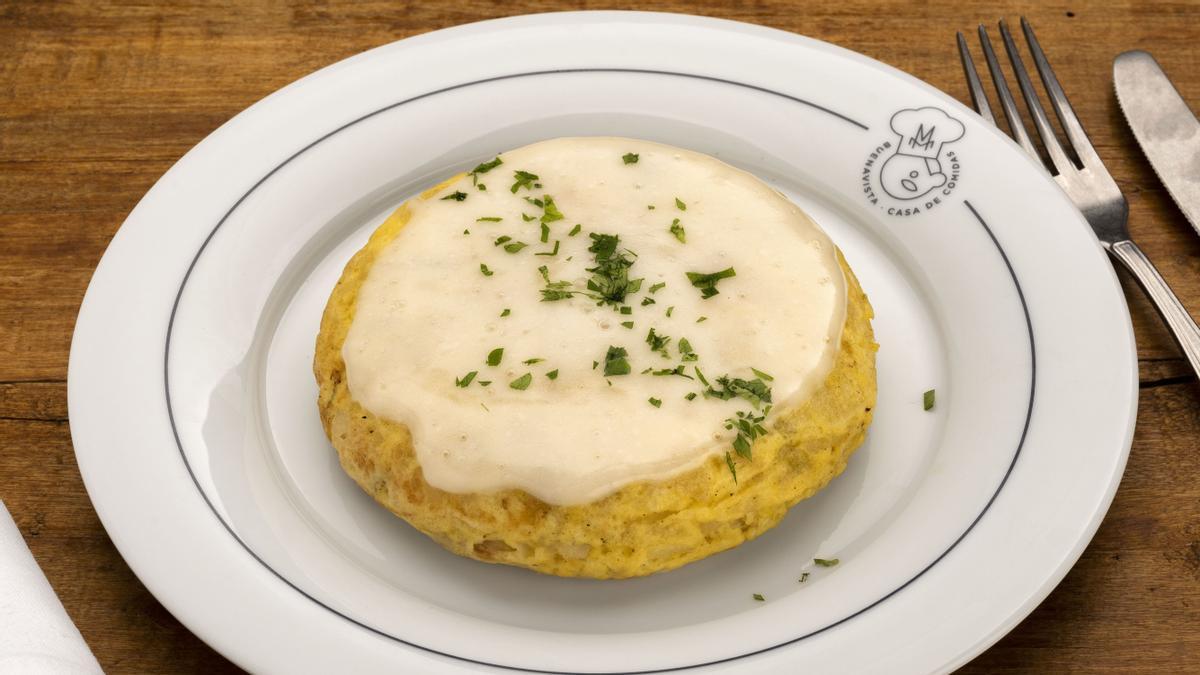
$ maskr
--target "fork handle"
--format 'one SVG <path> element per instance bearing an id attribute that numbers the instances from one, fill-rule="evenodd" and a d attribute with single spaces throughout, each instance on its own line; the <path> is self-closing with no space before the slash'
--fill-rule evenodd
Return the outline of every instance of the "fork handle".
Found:
<path id="1" fill-rule="evenodd" d="M 1165 322 L 1196 374 L 1200 377 L 1200 329 L 1187 311 L 1153 265 L 1136 244 L 1128 239 L 1110 244 L 1109 252 L 1113 257 L 1124 265 L 1151 299 L 1156 309 Z"/>

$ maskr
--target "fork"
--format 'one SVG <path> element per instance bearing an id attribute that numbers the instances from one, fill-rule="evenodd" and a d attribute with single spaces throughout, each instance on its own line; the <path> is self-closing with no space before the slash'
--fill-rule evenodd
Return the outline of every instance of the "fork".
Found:
<path id="1" fill-rule="evenodd" d="M 1022 121 L 985 27 L 980 24 L 978 31 L 983 53 L 1012 136 L 1028 154 L 1044 166 L 1081 212 L 1108 253 L 1129 271 L 1149 297 L 1196 373 L 1200 376 L 1200 329 L 1149 260 L 1131 239 L 1127 227 L 1128 207 L 1124 196 L 1096 152 L 1066 96 L 1029 23 L 1022 16 L 1021 28 L 1042 83 L 1075 157 L 1070 157 L 1058 138 L 1040 101 L 1006 22 L 999 21 L 1000 34 L 1023 97 L 1049 161 L 1043 160 Z M 995 126 L 996 122 L 962 32 L 957 32 L 957 42 L 972 102 L 977 112 Z"/>

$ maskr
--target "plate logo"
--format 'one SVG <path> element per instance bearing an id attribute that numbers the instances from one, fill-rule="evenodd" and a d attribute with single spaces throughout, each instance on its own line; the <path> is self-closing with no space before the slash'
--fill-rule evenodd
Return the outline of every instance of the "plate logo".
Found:
<path id="1" fill-rule="evenodd" d="M 960 179 L 960 159 L 952 145 L 965 135 L 965 127 L 960 121 L 935 106 L 899 110 L 890 118 L 890 127 L 896 136 L 878 144 L 869 154 L 863 166 L 861 177 L 863 193 L 868 201 L 892 216 L 906 217 L 930 210 L 940 205 L 953 193 Z"/>

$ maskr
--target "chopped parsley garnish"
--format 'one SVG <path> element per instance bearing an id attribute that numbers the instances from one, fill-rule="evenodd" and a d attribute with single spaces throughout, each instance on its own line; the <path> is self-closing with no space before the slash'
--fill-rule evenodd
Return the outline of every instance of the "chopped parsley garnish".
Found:
<path id="1" fill-rule="evenodd" d="M 541 199 L 528 196 L 524 197 L 524 199 L 527 202 L 539 208 L 544 208 L 544 203 Z"/>
<path id="2" fill-rule="evenodd" d="M 687 272 L 686 275 L 692 285 L 701 290 L 702 299 L 707 299 L 720 293 L 715 286 L 720 280 L 736 276 L 735 269 L 731 267 L 721 271 L 710 273 L 705 273 Z"/>
<path id="3" fill-rule="evenodd" d="M 540 226 L 540 241 L 547 244 L 550 231 L 550 227 L 543 222 Z"/>
<path id="4" fill-rule="evenodd" d="M 551 251 L 547 251 L 535 253 L 534 255 L 541 256 L 557 256 L 560 246 L 560 240 L 555 240 L 553 248 Z"/>
<path id="5" fill-rule="evenodd" d="M 762 371 L 752 367 L 751 369 L 754 374 L 763 380 L 769 382 L 775 380 L 772 376 Z"/>
<path id="6" fill-rule="evenodd" d="M 635 153 L 627 153 L 621 157 L 625 165 L 636 164 L 639 160 L 639 155 Z"/>
<path id="7" fill-rule="evenodd" d="M 682 211 L 687 211 L 687 205 L 682 201 L 677 196 L 674 201 L 677 208 Z"/>
<path id="8" fill-rule="evenodd" d="M 771 388 L 760 379 L 747 380 L 723 376 L 716 379 L 719 389 L 710 386 L 703 394 L 707 397 L 728 400 L 735 398 L 741 398 L 747 400 L 757 409 L 764 403 L 771 403 Z"/>
<path id="9" fill-rule="evenodd" d="M 455 384 L 457 387 L 464 388 L 468 387 L 477 375 L 477 371 L 471 371 L 461 378 L 455 378 Z"/>
<path id="10" fill-rule="evenodd" d="M 691 392 L 684 396 L 686 400 L 690 401 L 694 400 L 697 396 L 696 392 Z"/>
<path id="11" fill-rule="evenodd" d="M 501 312 L 500 317 L 506 317 L 510 315 L 512 311 L 508 308 L 506 308 Z"/>
<path id="12" fill-rule="evenodd" d="M 735 484 L 737 484 L 737 478 L 736 469 L 732 457 L 729 452 L 725 452 L 725 460 L 728 467 L 732 475 Z"/>
<path id="13" fill-rule="evenodd" d="M 482 163 L 476 166 L 469 174 L 472 178 L 473 185 L 477 184 L 477 178 L 478 174 L 486 173 L 504 163 L 498 155 L 491 161 Z M 479 185 L 480 189 L 486 189 L 486 186 Z"/>
<path id="14" fill-rule="evenodd" d="M 559 372 L 558 368 L 550 371 L 545 374 L 548 379 L 553 380 L 557 379 Z"/>
<path id="15" fill-rule="evenodd" d="M 544 195 L 544 199 L 543 214 L 540 220 L 543 224 L 560 220 L 564 218 L 563 214 L 559 211 L 553 199 L 550 195 Z"/>
<path id="16" fill-rule="evenodd" d="M 456 191 L 452 193 L 441 198 L 441 200 L 451 200 L 455 201 L 460 202 L 464 201 L 467 197 L 467 193 L 460 191 Z"/>
<path id="17" fill-rule="evenodd" d="M 814 558 L 814 563 L 822 567 L 832 567 L 838 565 L 840 561 L 839 559 L 826 559 Z"/>
<path id="18" fill-rule="evenodd" d="M 500 347 L 492 350 L 488 355 L 486 361 L 487 365 L 494 367 L 500 364 L 503 358 L 504 348 Z"/>
<path id="19" fill-rule="evenodd" d="M 696 321 L 696 323 L 700 323 L 705 321 L 709 318 L 705 316 L 700 316 Z"/>
<path id="20" fill-rule="evenodd" d="M 469 235 L 470 233 L 469 229 L 464 229 L 463 234 L 465 235 Z"/>
<path id="21" fill-rule="evenodd" d="M 647 205 L 647 210 L 655 210 L 656 208 L 656 206 L 651 204 L 652 205 Z"/>
<path id="22" fill-rule="evenodd" d="M 754 600 L 760 602 L 764 602 L 765 600 L 764 596 L 758 593 L 754 593 L 752 596 Z"/>
<path id="23" fill-rule="evenodd" d="M 621 347 L 610 346 L 608 349 L 604 358 L 604 367 L 603 372 L 605 376 L 626 375 L 631 372 L 631 367 L 627 358 L 628 354 L 625 348 Z"/>
<path id="24" fill-rule="evenodd" d="M 486 387 L 493 383 L 492 382 L 491 380 L 479 380 L 478 382 L 482 387 Z"/>
<path id="25" fill-rule="evenodd" d="M 669 306 L 666 311 L 665 314 L 666 317 L 669 318 L 671 317 L 674 309 L 674 306 Z"/>
<path id="26" fill-rule="evenodd" d="M 646 343 L 650 346 L 651 351 L 657 352 L 664 358 L 670 358 L 666 347 L 672 339 L 668 336 L 663 336 L 656 333 L 655 329 L 651 327 L 645 339 Z"/>
<path id="27" fill-rule="evenodd" d="M 680 219 L 675 218 L 669 228 L 669 232 L 681 243 L 686 243 L 686 233 L 684 228 L 680 223 Z"/>
<path id="28" fill-rule="evenodd" d="M 486 191 L 488 189 L 487 188 L 486 184 L 481 183 L 477 183 L 476 186 L 478 190 L 482 191 Z"/>
<path id="29" fill-rule="evenodd" d="M 685 374 L 684 370 L 684 366 L 681 364 L 673 368 L 668 368 L 656 370 L 653 370 L 651 374 L 655 376 L 679 376 L 688 379 L 695 379 L 690 376 Z M 651 371 L 651 369 L 647 369 L 647 371 Z"/>
<path id="30" fill-rule="evenodd" d="M 594 371 L 597 367 L 599 363 L 599 362 L 594 360 L 593 363 L 592 368 Z"/>
<path id="31" fill-rule="evenodd" d="M 476 219 L 476 222 L 500 222 L 503 220 L 502 217 L 481 217 Z"/>
<path id="32" fill-rule="evenodd" d="M 666 286 L 666 282 L 658 282 L 658 283 L 651 285 L 648 290 L 651 294 L 655 293 L 660 290 Z"/>
<path id="33" fill-rule="evenodd" d="M 801 576 L 798 581 L 802 583 L 806 582 L 810 575 L 810 573 L 808 572 L 803 572 Z"/>
<path id="34" fill-rule="evenodd" d="M 510 189 L 513 194 L 517 193 L 520 188 L 532 189 L 534 181 L 538 180 L 539 176 L 522 170 L 518 170 L 513 173 L 515 181 Z"/>
<path id="35" fill-rule="evenodd" d="M 575 292 L 570 290 L 571 283 L 567 281 L 551 281 L 547 267 L 543 265 L 537 269 L 545 281 L 545 286 L 541 291 L 543 302 L 554 301 L 569 299 Z"/>
<path id="36" fill-rule="evenodd" d="M 925 411 L 931 410 L 935 404 L 935 389 L 931 389 L 923 393 L 923 407 Z"/>
<path id="37" fill-rule="evenodd" d="M 651 396 L 648 400 L 649 403 L 656 408 L 660 408 L 662 404 L 662 400 Z"/>
<path id="38" fill-rule="evenodd" d="M 656 304 L 656 302 L 653 298 L 649 297 L 644 297 L 641 303 L 641 306 L 646 306 Z"/>
<path id="39" fill-rule="evenodd" d="M 634 325 L 634 321 L 626 321 L 621 323 L 621 325 L 627 329 L 633 329 Z"/>
<path id="40" fill-rule="evenodd" d="M 499 246 L 503 244 L 512 240 L 511 236 L 503 235 L 494 240 L 494 245 Z"/>
<path id="41" fill-rule="evenodd" d="M 526 373 L 509 383 L 510 388 L 517 390 L 524 390 L 528 388 L 532 381 L 532 377 L 531 373 Z"/>
<path id="42" fill-rule="evenodd" d="M 532 358 L 524 361 L 523 360 L 523 364 L 528 365 L 533 365 L 542 362 L 546 359 L 542 358 Z"/>
<path id="43" fill-rule="evenodd" d="M 481 273 L 485 276 L 491 276 L 495 273 L 488 268 L 486 264 L 480 263 L 480 269 Z"/>
<path id="44" fill-rule="evenodd" d="M 620 314 L 624 315 L 628 315 L 632 314 L 632 306 L 623 306 L 619 308 Z"/>
<path id="45" fill-rule="evenodd" d="M 700 370 L 698 366 L 694 366 L 694 370 L 699 380 L 705 387 L 709 387 L 710 383 Z"/>
<path id="46" fill-rule="evenodd" d="M 513 254 L 517 253 L 528 245 L 524 243 L 519 241 L 515 241 L 504 245 L 504 250 L 508 253 Z"/>
<path id="47" fill-rule="evenodd" d="M 594 254 L 595 266 L 586 270 L 592 274 L 587 283 L 588 290 L 594 292 L 600 304 L 609 304 L 615 307 L 623 304 L 627 295 L 635 293 L 640 289 L 643 279 L 629 279 L 629 270 L 634 263 L 634 254 L 627 250 L 618 253 L 619 237 L 616 235 L 589 233 L 592 243 L 587 250 Z"/>
<path id="48" fill-rule="evenodd" d="M 578 234 L 581 230 L 581 224 L 577 224 L 569 231 L 568 236 L 574 236 Z"/>
<path id="49" fill-rule="evenodd" d="M 680 338 L 677 345 L 682 362 L 693 362 L 698 360 L 698 355 L 695 354 L 689 341 L 685 338 Z"/>
<path id="50" fill-rule="evenodd" d="M 535 216 L 533 216 L 526 214 L 522 213 L 522 217 L 523 221 L 527 222 L 535 220 Z"/>
<path id="51" fill-rule="evenodd" d="M 770 410 L 769 405 L 762 415 L 757 416 L 752 413 L 738 411 L 735 418 L 726 418 L 724 427 L 729 430 L 736 430 L 736 435 L 732 444 L 737 454 L 747 459 L 752 459 L 751 448 L 754 441 L 758 438 L 767 435 L 767 430 L 761 425 Z"/>

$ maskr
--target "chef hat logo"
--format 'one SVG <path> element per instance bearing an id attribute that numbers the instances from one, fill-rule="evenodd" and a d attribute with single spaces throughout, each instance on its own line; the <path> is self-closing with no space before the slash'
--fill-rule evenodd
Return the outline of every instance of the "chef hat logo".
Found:
<path id="1" fill-rule="evenodd" d="M 894 154 L 885 161 L 880 170 L 880 183 L 885 192 L 895 198 L 905 200 L 916 199 L 947 183 L 948 179 L 943 171 L 939 160 L 943 145 L 956 141 L 964 135 L 965 129 L 963 124 L 938 108 L 925 107 L 898 111 L 891 119 L 891 128 L 900 138 Z"/>
<path id="2" fill-rule="evenodd" d="M 901 138 L 898 147 L 897 153 L 935 159 L 940 155 L 942 144 L 956 141 L 964 135 L 965 129 L 961 122 L 939 109 L 931 107 L 902 110 L 893 115 L 890 126 Z"/>

